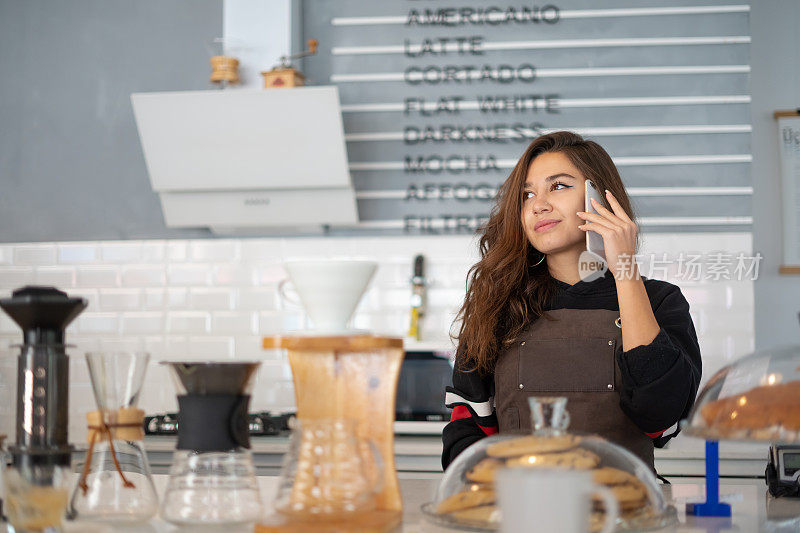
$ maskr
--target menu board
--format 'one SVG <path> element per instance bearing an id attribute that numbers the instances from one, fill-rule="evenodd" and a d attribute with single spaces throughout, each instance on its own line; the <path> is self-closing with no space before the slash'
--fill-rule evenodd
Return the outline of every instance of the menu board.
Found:
<path id="1" fill-rule="evenodd" d="M 570 0 L 554 3 L 453 2 L 442 0 L 306 0 L 303 4 L 303 38 L 319 40 L 319 52 L 301 66 L 311 85 L 336 84 L 340 93 L 350 169 L 358 200 L 359 230 L 415 234 L 471 233 L 488 219 L 498 186 L 504 181 L 529 143 L 540 134 L 567 129 L 600 143 L 616 161 L 644 231 L 751 231 L 749 49 L 749 4 L 711 0 L 687 6 L 672 0 L 621 0 L 599 4 L 590 0 Z"/>

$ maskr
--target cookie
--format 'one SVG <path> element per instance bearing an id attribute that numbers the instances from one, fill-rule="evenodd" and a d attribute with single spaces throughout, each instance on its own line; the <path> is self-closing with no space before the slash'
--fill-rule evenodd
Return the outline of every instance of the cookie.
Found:
<path id="1" fill-rule="evenodd" d="M 594 468 L 599 464 L 600 460 L 599 456 L 590 451 L 583 449 L 575 449 L 569 451 L 561 452 L 523 455 L 506 461 L 506 465 L 510 467 L 558 467 L 572 469 L 588 470 Z"/>
<path id="2" fill-rule="evenodd" d="M 626 483 L 609 487 L 609 489 L 613 494 L 619 505 L 621 512 L 628 512 L 636 510 L 647 505 L 647 489 L 638 481 L 635 483 Z M 594 495 L 593 500 L 595 509 L 603 508 L 602 501 L 598 495 Z"/>
<path id="3" fill-rule="evenodd" d="M 437 507 L 436 512 L 440 514 L 446 514 L 462 510 L 494 503 L 496 499 L 494 491 L 486 490 L 477 490 L 471 491 L 467 491 L 457 493 L 442 501 Z"/>
<path id="4" fill-rule="evenodd" d="M 610 486 L 628 483 L 634 483 L 638 482 L 638 478 L 628 472 L 618 469 L 610 467 L 603 467 L 598 469 L 592 470 L 593 479 L 595 483 Z"/>
<path id="5" fill-rule="evenodd" d="M 468 481 L 479 483 L 493 483 L 495 475 L 497 469 L 503 465 L 503 462 L 497 459 L 489 458 L 485 458 L 470 469 L 465 475 Z"/>
<path id="6" fill-rule="evenodd" d="M 577 436 L 566 434 L 567 435 L 546 436 L 532 435 L 496 442 L 489 445 L 486 450 L 487 456 L 499 458 L 507 458 L 525 455 L 559 452 L 570 450 L 576 446 L 581 439 Z"/>
<path id="7" fill-rule="evenodd" d="M 500 522 L 500 513 L 499 508 L 495 505 L 487 505 L 485 506 L 476 507 L 454 512 L 450 515 L 457 520 L 460 521 L 475 523 L 475 522 L 496 524 Z"/>

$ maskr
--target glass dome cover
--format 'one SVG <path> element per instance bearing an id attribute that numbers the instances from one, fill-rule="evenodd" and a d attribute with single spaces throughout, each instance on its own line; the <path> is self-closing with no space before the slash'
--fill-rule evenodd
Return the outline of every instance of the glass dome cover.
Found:
<path id="1" fill-rule="evenodd" d="M 620 515 L 615 527 L 617 531 L 657 529 L 677 522 L 676 509 L 667 504 L 656 477 L 647 465 L 629 451 L 598 436 L 565 431 L 570 419 L 565 405 L 568 399 L 561 397 L 530 397 L 530 401 L 534 432 L 528 435 L 514 434 L 495 435 L 480 440 L 465 450 L 448 466 L 437 488 L 434 501 L 424 504 L 422 510 L 427 519 L 439 525 L 475 530 L 491 531 L 499 529 L 501 517 L 495 493 L 494 478 L 497 470 L 504 467 L 581 469 L 590 471 L 596 485 L 608 487 L 617 499 Z M 604 510 L 599 498 L 594 500 L 590 524 L 592 531 L 599 531 L 604 523 Z"/>
<path id="2" fill-rule="evenodd" d="M 757 351 L 723 368 L 710 378 L 699 394 L 692 411 L 682 426 L 685 434 L 711 440 L 764 441 L 786 443 L 800 443 L 800 345 L 791 345 Z"/>

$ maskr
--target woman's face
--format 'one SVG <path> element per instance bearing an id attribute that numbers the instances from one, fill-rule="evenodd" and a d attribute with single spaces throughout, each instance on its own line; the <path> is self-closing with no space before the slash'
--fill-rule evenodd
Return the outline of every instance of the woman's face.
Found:
<path id="1" fill-rule="evenodd" d="M 584 210 L 584 184 L 586 179 L 564 154 L 556 152 L 539 154 L 531 163 L 523 189 L 522 220 L 524 231 L 530 243 L 539 251 L 549 254 L 577 247 L 585 248 L 585 232 L 577 227 L 587 221 L 578 217 L 576 213 Z M 541 221 L 554 220 L 555 223 L 542 225 Z"/>

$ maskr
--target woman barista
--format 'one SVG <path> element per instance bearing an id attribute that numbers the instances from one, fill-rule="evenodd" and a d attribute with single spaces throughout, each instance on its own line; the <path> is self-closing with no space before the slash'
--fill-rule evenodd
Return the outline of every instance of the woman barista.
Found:
<path id="1" fill-rule="evenodd" d="M 641 276 L 635 261 L 638 233 L 629 199 L 614 163 L 602 147 L 571 132 L 562 131 L 538 137 L 528 147 L 498 193 L 497 203 L 479 241 L 481 259 L 469 271 L 466 297 L 457 317 L 461 320 L 452 387 L 447 387 L 445 403 L 452 409 L 451 422 L 443 429 L 443 467 L 471 444 L 484 437 L 498 432 L 531 431 L 528 396 L 566 396 L 573 431 L 596 433 L 630 450 L 653 469 L 653 446 L 662 447 L 676 432 L 664 436 L 665 431 L 687 415 L 694 402 L 701 375 L 701 355 L 688 304 L 677 285 Z M 586 231 L 595 231 L 603 237 L 608 269 L 603 276 L 586 282 L 579 276 L 579 257 L 586 248 Z M 584 213 L 584 183 L 588 178 L 605 197 L 604 205 L 593 205 L 599 214 Z"/>

